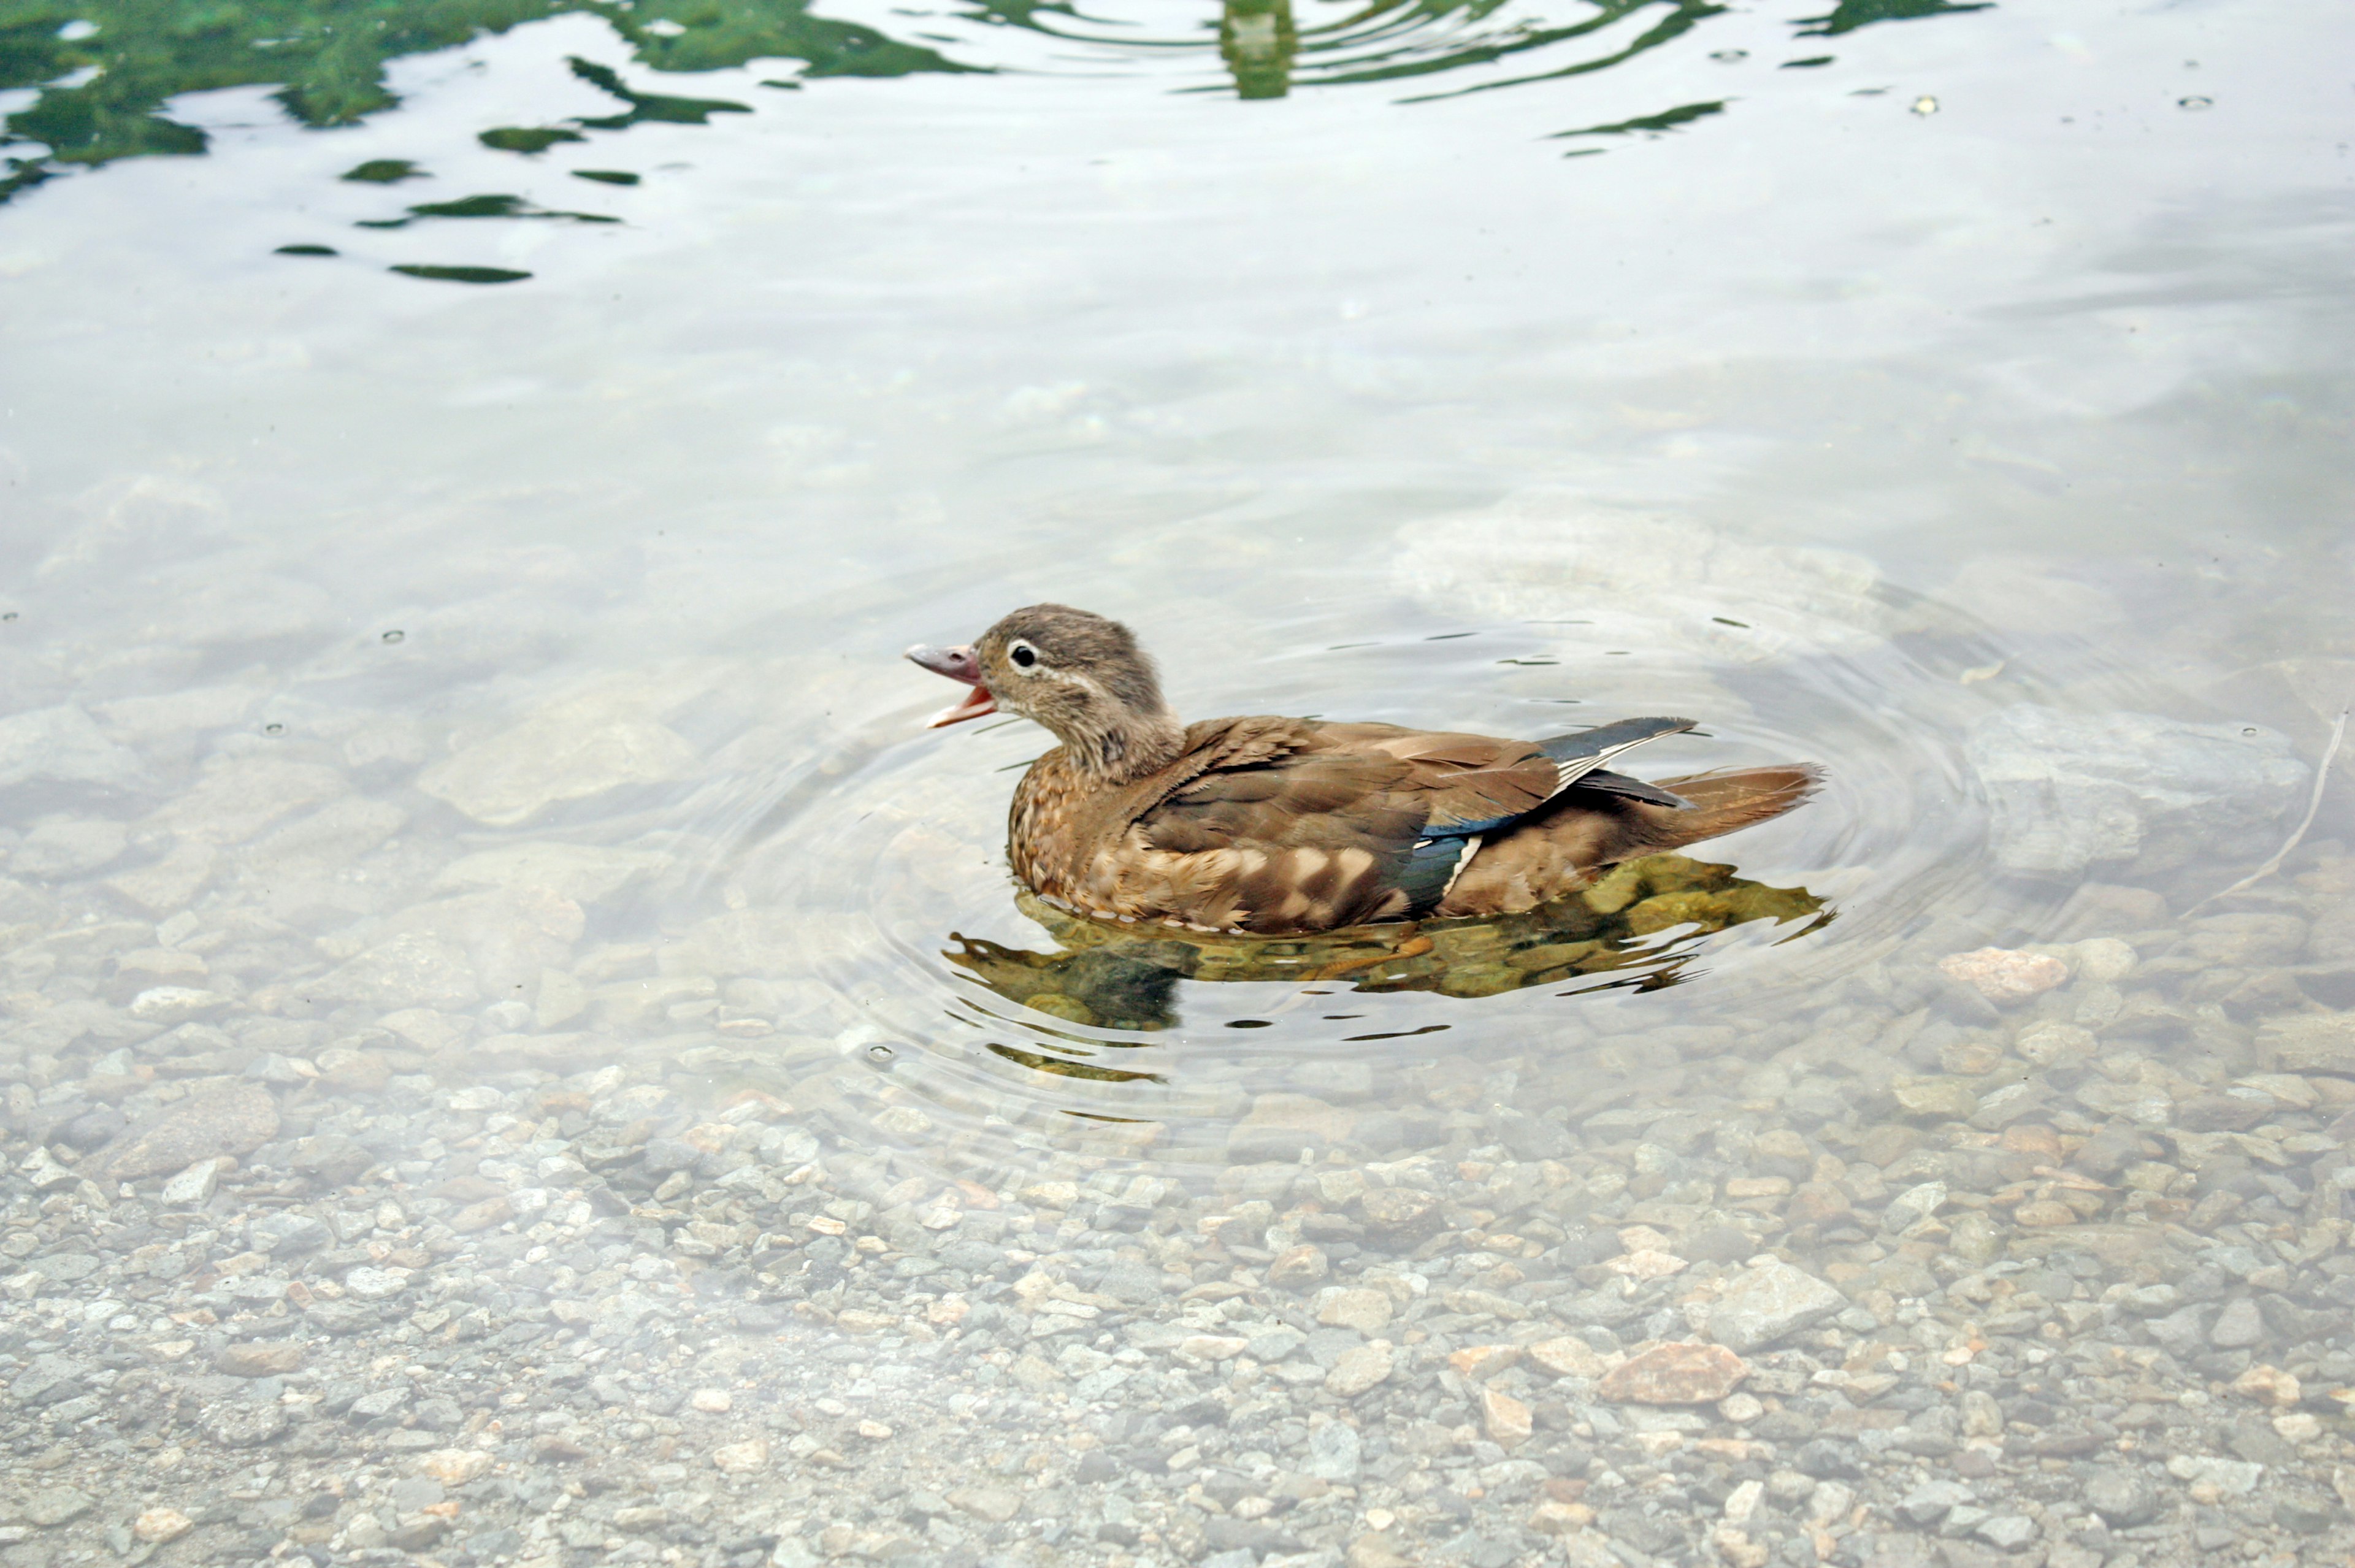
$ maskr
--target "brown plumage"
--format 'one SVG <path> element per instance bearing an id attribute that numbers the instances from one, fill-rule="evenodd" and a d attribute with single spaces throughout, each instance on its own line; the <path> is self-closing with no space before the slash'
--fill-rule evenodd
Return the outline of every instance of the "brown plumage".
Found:
<path id="1" fill-rule="evenodd" d="M 1610 772 L 1603 765 L 1643 741 L 1692 727 L 1685 719 L 1636 720 L 1535 742 L 1369 724 L 1254 716 L 1181 724 L 1163 703 L 1154 666 L 1124 625 L 1066 606 L 1040 604 L 1009 613 L 969 648 L 911 648 L 910 658 L 973 689 L 932 722 L 945 725 L 1003 709 L 1042 723 L 1062 742 L 1034 762 L 1016 789 L 1009 816 L 1009 856 L 1016 876 L 1042 897 L 1091 915 L 1213 930 L 1294 935 L 1378 921 L 1519 912 L 1582 887 L 1598 869 L 1637 856 L 1678 848 L 1782 815 L 1808 797 L 1821 776 L 1810 763 L 1722 771 L 1649 784 Z"/>

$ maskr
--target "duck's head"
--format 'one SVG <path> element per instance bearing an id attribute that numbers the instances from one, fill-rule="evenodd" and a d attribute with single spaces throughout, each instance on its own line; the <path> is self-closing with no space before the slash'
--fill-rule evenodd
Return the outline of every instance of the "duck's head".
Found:
<path id="1" fill-rule="evenodd" d="M 943 649 L 921 645 L 906 651 L 912 663 L 973 688 L 964 699 L 929 721 L 935 728 L 1003 710 L 1037 721 L 1052 732 L 1083 770 L 1117 779 L 1141 777 L 1168 764 L 1183 747 L 1182 728 L 1163 702 L 1155 666 L 1128 628 L 1117 622 L 1061 604 L 1027 606 L 1004 617 L 970 645 Z"/>

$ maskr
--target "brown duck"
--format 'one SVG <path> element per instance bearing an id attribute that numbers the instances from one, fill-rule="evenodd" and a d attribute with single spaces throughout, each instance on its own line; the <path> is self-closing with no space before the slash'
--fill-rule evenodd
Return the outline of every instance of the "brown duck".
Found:
<path id="1" fill-rule="evenodd" d="M 1015 790 L 1009 815 L 1009 857 L 1015 875 L 1042 898 L 1087 915 L 1227 932 L 1295 935 L 1373 922 L 1520 912 L 1582 887 L 1598 869 L 1640 855 L 1670 850 L 1778 816 L 1806 799 L 1821 776 L 1810 763 L 1729 770 L 1648 784 L 1607 770 L 1622 752 L 1695 725 L 1684 718 L 1636 719 L 1535 741 L 1282 717 L 1238 717 L 1183 724 L 1164 704 L 1155 667 L 1125 625 L 1063 605 L 1038 604 L 1007 614 L 969 647 L 909 649 L 912 662 L 973 688 L 934 727 L 1007 710 L 1042 724 L 1061 742 L 1033 762 Z"/>

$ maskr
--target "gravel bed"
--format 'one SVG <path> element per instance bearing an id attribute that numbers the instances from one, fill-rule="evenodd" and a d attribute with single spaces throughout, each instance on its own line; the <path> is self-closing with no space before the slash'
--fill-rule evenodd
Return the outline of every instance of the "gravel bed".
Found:
<path id="1" fill-rule="evenodd" d="M 1828 1010 L 1789 1045 L 1629 1035 L 1614 1083 L 1510 1063 L 1429 1062 L 1406 1077 L 1406 1146 L 1368 1151 L 1357 1124 L 1400 1131 L 1393 1108 L 1270 1093 L 1231 1136 L 1265 1157 L 1270 1125 L 1298 1128 L 1276 1157 L 1172 1175 L 1144 1157 L 1035 1150 L 1019 1170 L 875 1152 L 881 1129 L 921 1111 L 853 1047 L 780 1094 L 652 1059 L 570 1074 L 517 1063 L 493 1038 L 421 1049 L 430 1019 L 339 1035 L 336 1020 L 158 1001 L 207 928 L 83 924 L 17 951 L 16 1015 L 37 1042 L 12 1067 L 0 1339 L 6 1561 L 483 1564 L 919 1563 L 1647 1564 L 2173 1564 L 2221 1551 L 2251 1562 L 2336 1561 L 2355 1547 L 2350 1435 L 2355 1018 L 2313 1005 L 2242 1023 L 2214 950 L 2286 939 L 2306 908 L 2344 907 L 2355 863 L 2332 858 L 2300 877 L 2268 911 L 1947 964 L 1921 1008 Z M 2154 1051 L 2166 1031 L 2199 1040 L 2201 1055 Z"/>

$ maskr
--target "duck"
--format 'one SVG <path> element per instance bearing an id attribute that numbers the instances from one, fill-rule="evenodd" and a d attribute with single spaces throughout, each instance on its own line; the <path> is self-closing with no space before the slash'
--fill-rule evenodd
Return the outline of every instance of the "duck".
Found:
<path id="1" fill-rule="evenodd" d="M 938 729 L 1003 711 L 1042 725 L 1058 742 L 1028 766 L 1008 808 L 1008 860 L 1015 878 L 1045 903 L 1099 920 L 1236 934 L 1297 936 L 1373 923 L 1521 913 L 1582 889 L 1614 864 L 1712 838 L 1783 816 L 1815 794 L 1824 772 L 1810 763 L 1721 770 L 1650 783 L 1614 771 L 1619 757 L 1649 741 L 1695 729 L 1693 719 L 1635 718 L 1530 741 L 1364 722 L 1254 715 L 1183 722 L 1166 703 L 1156 666 L 1124 624 L 1060 603 L 1037 603 L 1008 613 L 969 645 L 910 647 L 910 661 L 969 690 L 928 722 Z"/>

